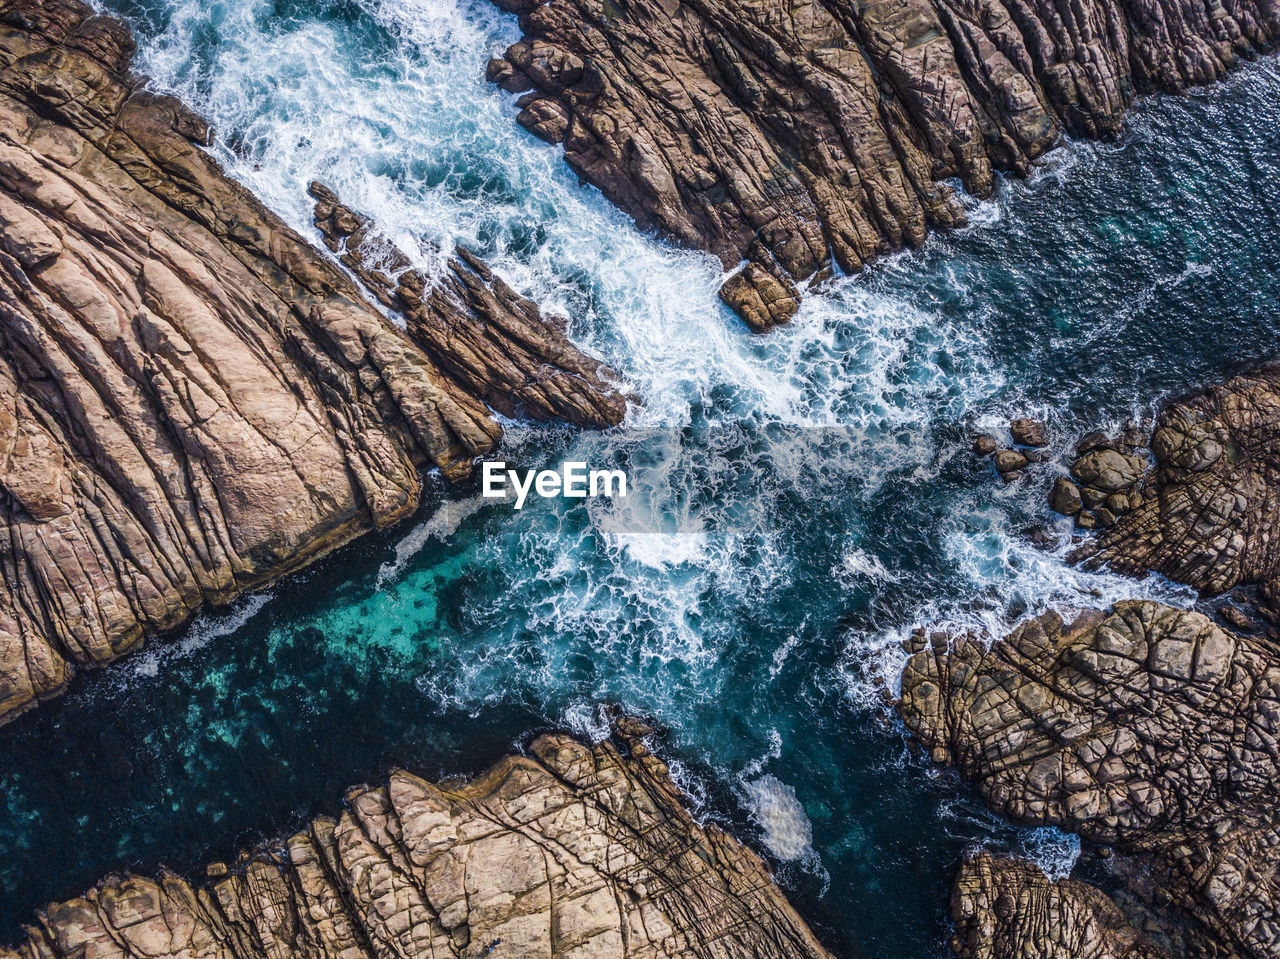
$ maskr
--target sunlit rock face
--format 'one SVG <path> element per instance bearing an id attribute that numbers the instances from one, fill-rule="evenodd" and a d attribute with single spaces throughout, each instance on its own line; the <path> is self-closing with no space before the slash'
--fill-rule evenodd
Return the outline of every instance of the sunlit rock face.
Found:
<path id="1" fill-rule="evenodd" d="M 128 70 L 134 45 L 126 26 L 74 0 L 0 2 L 0 504 L 0 721 L 65 687 L 75 666 L 107 662 L 139 644 L 145 635 L 175 627 L 196 609 L 288 573 L 369 529 L 390 525 L 417 508 L 421 467 L 437 467 L 450 479 L 469 474 L 473 457 L 493 447 L 501 432 L 487 407 L 530 378 L 495 363 L 452 373 L 371 306 L 344 273 L 220 170 L 200 147 L 209 137 L 205 123 L 175 100 L 150 94 Z M 587 387 L 552 412 L 593 426 L 620 418 L 625 403 Z M 554 384 L 582 380 L 556 363 L 595 370 L 558 331 L 538 358 L 537 373 Z M 439 327 L 465 323 L 478 337 L 503 314 L 477 314 L 457 298 L 440 297 L 433 315 Z M 541 317 L 528 301 L 512 299 L 526 338 L 538 339 Z M 474 297 L 489 302 L 494 278 L 476 266 Z M 531 405 L 507 401 L 510 412 Z"/>
<path id="2" fill-rule="evenodd" d="M 84 897 L 48 907 L 8 959 L 108 954 L 124 959 L 243 959 L 508 956 L 565 959 L 685 956 L 706 959 L 751 956 L 766 959 L 831 959 L 776 888 L 763 861 L 714 826 L 702 828 L 689 817 L 663 763 L 642 743 L 648 727 L 624 718 L 617 740 L 589 747 L 561 734 L 541 737 L 531 745 L 532 756 L 510 756 L 471 782 L 434 784 L 400 771 L 383 787 L 353 789 L 339 818 L 318 818 L 306 829 L 234 865 L 209 866 L 209 882 L 197 887 L 169 873 L 155 881 L 134 876 L 108 878 Z"/>
<path id="3" fill-rule="evenodd" d="M 953 762 L 993 809 L 1025 823 L 1055 825 L 1132 855 L 1148 869 L 1146 887 L 1158 906 L 1174 906 L 1195 925 L 1190 939 L 1207 954 L 1268 958 L 1280 950 L 1280 825 L 1276 813 L 1280 788 L 1280 667 L 1274 646 L 1226 631 L 1201 614 L 1147 601 L 1117 603 L 1109 614 L 1090 610 L 1068 625 L 1053 612 L 1027 622 L 993 645 L 976 636 L 918 636 L 903 678 L 901 715 L 937 761 Z"/>

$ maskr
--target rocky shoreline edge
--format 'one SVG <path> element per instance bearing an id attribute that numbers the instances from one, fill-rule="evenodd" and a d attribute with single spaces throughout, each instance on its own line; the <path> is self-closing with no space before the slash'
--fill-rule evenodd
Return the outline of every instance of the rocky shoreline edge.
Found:
<path id="1" fill-rule="evenodd" d="M 0 959 L 289 959 L 357 959 L 483 956 L 558 959 L 677 956 L 776 959 L 832 959 L 780 892 L 763 860 L 713 825 L 702 826 L 691 817 L 663 762 L 648 749 L 649 726 L 626 717 L 615 720 L 614 737 L 590 747 L 563 733 L 540 736 L 525 755 L 510 755 L 474 779 L 433 784 L 404 771 L 392 772 L 386 785 L 350 789 L 339 817 L 317 817 L 308 827 L 228 864 L 214 862 L 196 885 L 170 872 L 152 879 L 131 875 L 107 877 L 84 896 L 42 909 L 20 945 L 0 952 Z"/>
<path id="2" fill-rule="evenodd" d="M 1191 0 L 1087 0 L 1072 4 L 1007 0 L 875 0 L 859 3 L 792 0 L 494 0 L 502 9 L 518 13 L 522 39 L 488 65 L 488 79 L 519 96 L 517 122 L 540 138 L 563 146 L 565 163 L 644 228 L 718 257 L 729 274 L 719 295 L 753 330 L 764 331 L 796 314 L 805 289 L 839 269 L 851 273 L 882 253 L 922 243 L 929 230 L 961 226 L 966 214 L 950 178 L 975 197 L 990 196 L 1000 172 L 1024 173 L 1065 135 L 1089 139 L 1115 137 L 1134 98 L 1152 91 L 1174 92 L 1220 79 L 1240 61 L 1274 48 L 1280 39 L 1280 10 L 1269 0 L 1207 5 Z"/>
<path id="3" fill-rule="evenodd" d="M 1032 864 L 979 852 L 962 865 L 952 890 L 953 950 L 962 959 L 1053 959 L 1061 957 L 1268 959 L 1280 954 L 1280 585 L 1273 531 L 1280 485 L 1280 365 L 1271 362 L 1164 403 L 1148 435 L 1132 425 L 1116 436 L 1094 433 L 1083 436 L 1049 494 L 1050 506 L 1088 534 L 1069 560 L 1136 576 L 1158 573 L 1193 588 L 1217 618 L 1147 600 L 1116 603 L 1111 609 L 1075 611 L 1070 621 L 1050 610 L 1000 638 L 915 631 L 897 708 L 909 731 L 935 762 L 952 766 L 994 812 L 1025 825 L 1057 827 L 1078 834 L 1107 865 L 1121 901 L 1078 879 L 1051 882 Z M 1015 419 L 1011 446 L 1001 451 L 995 437 L 979 437 L 973 452 L 992 458 L 1004 482 L 1018 482 L 1029 460 L 1020 453 L 1049 447 L 1043 425 Z"/>
<path id="4" fill-rule="evenodd" d="M 502 436 L 495 412 L 598 429 L 620 423 L 628 405 L 607 368 L 572 345 L 561 323 L 546 316 L 463 250 L 440 285 L 404 266 L 391 293 L 374 283 L 367 292 L 407 317 L 406 332 L 387 320 L 338 264 L 291 229 L 221 170 L 204 150 L 209 128 L 178 100 L 153 94 L 129 69 L 134 44 L 127 26 L 77 0 L 0 0 L 0 492 L 0 723 L 64 689 L 76 669 L 101 665 L 182 624 L 201 607 L 221 605 L 316 560 L 363 533 L 404 520 L 419 506 L 424 468 L 461 481 Z M 345 243 L 342 259 L 368 285 L 352 235 L 375 232 L 334 199 L 324 199 L 325 240 Z"/>

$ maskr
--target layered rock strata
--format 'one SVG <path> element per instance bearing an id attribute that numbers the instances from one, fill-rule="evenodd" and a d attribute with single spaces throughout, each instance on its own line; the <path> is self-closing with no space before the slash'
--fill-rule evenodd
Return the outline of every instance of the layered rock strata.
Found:
<path id="1" fill-rule="evenodd" d="M 720 295 L 754 329 L 763 330 L 794 315 L 803 282 L 835 265 L 850 272 L 882 252 L 922 242 L 928 228 L 953 226 L 965 220 L 959 199 L 940 181 L 954 177 L 973 195 L 989 195 L 997 171 L 1024 171 L 1065 132 L 1086 138 L 1115 135 L 1127 104 L 1142 91 L 1179 89 L 1219 78 L 1242 57 L 1273 47 L 1280 36 L 1280 9 L 1273 0 L 1237 0 L 1222 6 L 1188 0 L 1087 0 L 1078 4 L 992 0 L 782 0 L 544 0 L 495 0 L 505 9 L 519 12 L 523 39 L 489 64 L 488 78 L 521 96 L 518 122 L 547 141 L 563 144 L 568 165 L 644 227 L 717 255 L 727 268 L 746 262 L 724 285 Z"/>
<path id="2" fill-rule="evenodd" d="M 1186 955 L 1264 959 L 1280 955 L 1280 657 L 1265 643 L 1221 629 L 1202 614 L 1144 601 L 1118 603 L 1110 613 L 1088 612 L 1069 625 L 1052 613 L 1028 622 L 994 645 L 974 636 L 917 636 L 902 682 L 901 715 L 938 762 L 952 762 L 994 810 L 1021 823 L 1058 826 L 1134 858 L 1139 867 L 1141 891 L 1177 925 L 1184 924 Z"/>
<path id="3" fill-rule="evenodd" d="M 827 953 L 782 896 L 761 859 L 713 826 L 701 827 L 687 813 L 664 765 L 643 745 L 644 726 L 623 721 L 623 739 L 589 748 L 563 735 L 544 736 L 533 743 L 530 756 L 511 756 L 471 782 L 432 784 L 405 772 L 394 772 L 385 786 L 352 790 L 340 817 L 315 819 L 308 828 L 230 867 L 213 865 L 201 886 L 167 873 L 156 880 L 132 876 L 109 877 L 83 897 L 44 909 L 16 949 L 0 951 L 2 959 L 192 959 L 344 959 L 496 957 L 563 959 L 682 956 L 830 959 Z"/>
<path id="4" fill-rule="evenodd" d="M 340 203 L 335 193 L 317 182 L 308 189 L 316 201 L 315 222 L 325 241 L 382 304 L 404 315 L 412 338 L 434 362 L 468 392 L 507 416 L 566 421 L 576 425 L 603 428 L 621 423 L 626 411 L 626 399 L 606 380 L 616 380 L 616 374 L 583 353 L 568 339 L 563 323 L 545 318 L 535 303 L 516 293 L 478 258 L 460 246 L 448 261 L 445 276 L 433 283 L 367 219 Z"/>
<path id="5" fill-rule="evenodd" d="M 964 959 L 1168 959 L 1168 955 L 1135 930 L 1115 903 L 1095 887 L 1072 879 L 1052 881 L 1034 864 L 981 852 L 965 861 L 953 888 L 950 909 L 955 928 L 954 951 Z"/>
<path id="6" fill-rule="evenodd" d="M 450 479 L 468 475 L 473 457 L 493 447 L 501 432 L 485 403 L 500 404 L 509 381 L 457 377 L 371 306 L 348 276 L 221 172 L 203 150 L 207 126 L 179 102 L 149 93 L 128 71 L 133 43 L 125 26 L 76 0 L 0 0 L 0 721 L 64 687 L 76 666 L 104 663 L 138 645 L 145 635 L 177 626 L 202 604 L 215 603 L 295 569 L 359 534 L 407 517 L 419 503 L 421 466 L 437 466 Z M 576 362 L 560 339 L 542 362 Z M 542 374 L 545 393 L 562 381 Z"/>

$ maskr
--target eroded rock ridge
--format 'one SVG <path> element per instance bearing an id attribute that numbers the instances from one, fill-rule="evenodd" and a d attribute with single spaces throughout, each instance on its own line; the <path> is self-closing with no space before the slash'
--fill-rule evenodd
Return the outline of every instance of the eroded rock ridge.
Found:
<path id="1" fill-rule="evenodd" d="M 1181 942 L 1177 955 L 1271 959 L 1280 953 L 1280 658 L 1271 645 L 1225 630 L 1201 614 L 1147 601 L 1118 602 L 1110 613 L 1086 612 L 1069 625 L 1053 612 L 1025 623 L 994 645 L 976 636 L 915 636 L 915 651 L 904 673 L 900 709 L 906 723 L 939 762 L 952 762 L 994 810 L 1025 824 L 1057 826 L 1129 856 L 1138 865 L 1139 891 L 1167 915 Z"/>
<path id="2" fill-rule="evenodd" d="M 501 432 L 487 407 L 529 409 L 526 394 L 549 394 L 565 380 L 546 369 L 563 360 L 574 383 L 587 379 L 572 363 L 585 363 L 561 337 L 540 359 L 538 391 L 515 384 L 490 365 L 462 379 L 373 308 L 343 271 L 228 178 L 199 146 L 209 138 L 206 125 L 178 101 L 149 93 L 128 71 L 133 44 L 126 26 L 76 0 L 0 0 L 0 721 L 64 687 L 76 666 L 104 663 L 138 645 L 145 635 L 176 627 L 196 608 L 279 577 L 367 530 L 406 518 L 419 503 L 421 466 L 436 466 L 450 479 L 468 475 L 474 456 L 492 448 Z M 590 410 L 584 389 L 553 409 L 568 419 L 580 408 L 594 424 L 618 415 L 615 401 Z M 458 323 L 500 322 L 498 315 L 475 318 L 459 310 Z"/>
<path id="3" fill-rule="evenodd" d="M 15 950 L 0 950 L 2 959 L 385 959 L 453 959 L 492 956 L 496 959 L 610 959 L 678 956 L 705 959 L 831 959 L 779 892 L 762 860 L 714 826 L 701 827 L 690 817 L 664 766 L 641 742 L 648 728 L 624 719 L 622 739 L 590 748 L 559 734 L 536 739 L 529 757 L 511 756 L 471 782 L 432 784 L 405 772 L 394 772 L 385 787 L 353 789 L 339 818 L 318 818 L 306 829 L 232 867 L 210 866 L 208 883 L 196 886 L 170 873 L 153 880 L 135 876 L 109 877 L 83 897 L 46 908 Z"/>
<path id="4" fill-rule="evenodd" d="M 489 65 L 488 78 L 523 96 L 518 122 L 547 141 L 563 144 L 568 165 L 639 223 L 694 248 L 715 253 L 728 269 L 747 261 L 722 287 L 721 296 L 753 329 L 764 330 L 796 313 L 802 283 L 836 265 L 850 272 L 883 252 L 922 242 L 928 228 L 962 224 L 964 211 L 945 179 L 956 177 L 972 195 L 989 195 L 996 171 L 1023 171 L 1066 131 L 1082 138 L 1114 135 L 1134 95 L 1213 81 L 1243 57 L 1273 47 L 1280 35 L 1280 7 L 1272 0 L 1234 0 L 1226 5 L 1187 0 L 1087 0 L 1075 4 L 1017 0 L 782 0 L 496 0 L 502 8 L 519 12 L 524 38 Z"/>
<path id="5" fill-rule="evenodd" d="M 562 323 L 546 319 L 534 302 L 517 294 L 480 259 L 460 246 L 448 260 L 446 276 L 434 282 L 412 267 L 410 259 L 377 230 L 376 224 L 342 204 L 330 188 L 313 182 L 308 190 L 316 200 L 314 220 L 325 241 L 381 303 L 405 316 L 410 334 L 440 368 L 471 393 L 507 416 L 566 421 L 582 426 L 604 428 L 622 423 L 627 401 L 608 381 L 617 377 L 602 364 L 584 354 L 568 339 Z"/>

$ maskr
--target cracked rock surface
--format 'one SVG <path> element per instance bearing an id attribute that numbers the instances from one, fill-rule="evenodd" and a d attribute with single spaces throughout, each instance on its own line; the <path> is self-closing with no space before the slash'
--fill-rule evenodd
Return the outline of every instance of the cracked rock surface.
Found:
<path id="1" fill-rule="evenodd" d="M 1143 938 L 1109 897 L 1089 884 L 1071 879 L 1052 881 L 1033 863 L 980 852 L 964 862 L 953 888 L 950 909 L 955 928 L 954 951 L 965 959 L 1168 959 L 1167 954 Z"/>
<path id="2" fill-rule="evenodd" d="M 411 338 L 458 384 L 506 416 L 564 421 L 584 427 L 605 428 L 621 423 L 626 411 L 626 399 L 605 381 L 617 375 L 578 349 L 568 338 L 561 321 L 545 318 L 535 303 L 517 294 L 480 259 L 460 246 L 448 261 L 445 277 L 431 283 L 370 221 L 347 207 L 324 185 L 313 182 L 308 190 L 317 201 L 313 215 L 324 240 L 381 303 L 405 316 Z"/>
<path id="3" fill-rule="evenodd" d="M 1141 91 L 1174 90 L 1220 78 L 1239 58 L 1273 47 L 1280 36 L 1280 9 L 1274 0 L 1236 0 L 1223 4 L 1184 0 L 868 0 L 495 0 L 504 9 L 519 12 L 523 39 L 489 64 L 488 78 L 521 96 L 518 122 L 545 140 L 564 145 L 566 163 L 642 226 L 719 257 L 727 269 L 747 261 L 724 285 L 720 295 L 756 331 L 790 319 L 798 307 L 801 283 L 836 266 L 850 272 L 883 252 L 922 242 L 928 228 L 962 224 L 963 208 L 943 180 L 954 177 L 978 197 L 991 193 L 996 171 L 1023 171 L 1065 131 L 1082 138 L 1117 134 L 1126 105 Z"/>
<path id="4" fill-rule="evenodd" d="M 109 877 L 83 897 L 47 907 L 13 950 L 0 950 L 2 959 L 452 959 L 486 956 L 517 959 L 616 959 L 620 957 L 831 958 L 782 896 L 761 859 L 714 826 L 699 827 L 684 808 L 665 767 L 640 741 L 648 728 L 623 719 L 620 739 L 589 748 L 564 735 L 545 736 L 532 743 L 532 756 L 511 756 L 470 782 L 433 784 L 404 772 L 394 772 L 385 786 L 352 790 L 339 818 L 317 818 L 308 828 L 230 867 L 215 863 L 202 886 L 168 873 L 155 880 L 132 876 Z"/>
<path id="5" fill-rule="evenodd" d="M 1118 602 L 1110 613 L 1086 612 L 1069 625 L 1053 612 L 1025 623 L 991 646 L 977 636 L 917 636 L 903 679 L 900 711 L 907 725 L 938 761 L 952 762 L 994 810 L 1022 823 L 1057 826 L 1132 857 L 1143 877 L 1140 891 L 1185 932 L 1186 955 L 1259 959 L 1280 955 L 1280 656 L 1266 642 L 1228 632 L 1201 614 L 1147 601 Z"/>
<path id="6" fill-rule="evenodd" d="M 1280 364 L 1271 363 L 1167 404 L 1158 417 L 1148 445 L 1156 466 L 1142 480 L 1141 493 L 1131 511 L 1076 554 L 1093 566 L 1106 564 L 1119 571 L 1140 576 L 1151 570 L 1193 587 L 1208 597 L 1242 586 L 1261 586 L 1264 596 L 1280 594 Z"/>
<path id="7" fill-rule="evenodd" d="M 346 274 L 225 175 L 199 146 L 209 138 L 205 124 L 175 99 L 152 95 L 128 72 L 133 44 L 126 26 L 76 0 L 0 0 L 0 721 L 61 690 L 77 666 L 103 664 L 137 646 L 146 635 L 176 627 L 203 604 L 218 604 L 307 563 L 365 531 L 404 519 L 418 506 L 421 467 L 437 467 L 449 478 L 468 476 L 474 456 L 493 448 L 501 432 L 485 403 L 528 408 L 524 392 L 486 366 L 460 379 L 373 308 Z M 578 361 L 559 339 L 542 362 Z M 606 404 L 594 413 L 603 421 L 619 408 Z M 546 374 L 542 394 L 562 381 Z"/>

